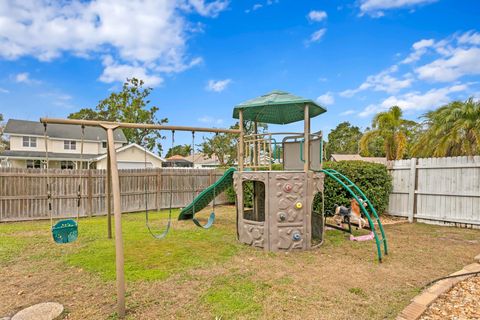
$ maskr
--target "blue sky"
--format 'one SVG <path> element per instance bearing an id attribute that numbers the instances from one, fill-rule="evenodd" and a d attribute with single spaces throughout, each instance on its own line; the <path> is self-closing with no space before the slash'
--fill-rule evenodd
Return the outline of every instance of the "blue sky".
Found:
<path id="1" fill-rule="evenodd" d="M 234 105 L 272 90 L 279 89 L 316 100 L 327 108 L 329 112 L 312 120 L 312 130 L 329 131 L 339 123 L 346 120 L 363 128 L 369 125 L 373 114 L 397 103 L 404 110 L 407 118 L 415 119 L 426 111 L 456 99 L 465 99 L 470 96 L 480 97 L 480 2 L 471 0 L 397 0 L 305 1 L 281 0 L 229 1 L 181 0 L 132 2 L 127 0 L 67 1 L 14 1 L 2 0 L 0 5 L 0 111 L 5 117 L 35 120 L 42 116 L 63 117 L 83 107 L 93 107 L 113 90 L 118 90 L 126 77 L 139 76 L 153 87 L 152 102 L 159 107 L 158 118 L 168 117 L 171 124 L 184 125 L 226 127 L 234 123 L 231 114 Z M 187 132 L 176 140 L 187 143 L 191 136 Z M 287 129 L 301 131 L 301 124 L 292 124 Z"/>

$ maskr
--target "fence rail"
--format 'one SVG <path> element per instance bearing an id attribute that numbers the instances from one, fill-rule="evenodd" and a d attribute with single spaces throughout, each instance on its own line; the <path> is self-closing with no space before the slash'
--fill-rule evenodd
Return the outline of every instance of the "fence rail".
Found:
<path id="1" fill-rule="evenodd" d="M 132 212 L 145 210 L 145 200 L 148 200 L 148 208 L 156 210 L 163 209 L 170 207 L 170 192 L 172 192 L 172 207 L 178 208 L 183 207 L 190 203 L 196 195 L 219 178 L 224 173 L 214 169 L 197 169 L 158 168 L 154 169 L 139 169 L 119 170 L 122 212 Z M 106 170 L 71 170 L 49 169 L 50 182 L 52 198 L 52 213 L 55 218 L 63 218 L 76 216 L 77 210 L 77 191 L 80 184 L 81 200 L 79 211 L 80 216 L 93 216 L 106 214 L 106 192 L 105 188 L 106 176 Z M 43 219 L 49 218 L 47 194 L 47 169 L 28 169 L 0 168 L 0 222 Z M 216 200 L 217 204 L 226 203 L 228 198 L 222 193 Z"/>
<path id="2" fill-rule="evenodd" d="M 415 219 L 426 222 L 459 224 L 472 225 L 480 225 L 480 156 L 473 157 L 453 157 L 398 160 L 389 162 L 387 166 L 393 178 L 393 190 L 390 196 L 388 211 L 389 214 L 408 217 L 411 222 Z"/>

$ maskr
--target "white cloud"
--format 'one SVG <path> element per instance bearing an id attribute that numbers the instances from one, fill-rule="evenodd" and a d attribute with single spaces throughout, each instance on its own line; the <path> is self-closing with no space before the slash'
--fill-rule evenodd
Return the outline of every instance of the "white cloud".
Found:
<path id="1" fill-rule="evenodd" d="M 384 15 L 384 11 L 387 10 L 407 8 L 411 8 L 416 6 L 428 4 L 438 1 L 439 0 L 360 0 L 360 7 L 361 15 L 368 14 L 373 17 L 380 17 Z"/>
<path id="2" fill-rule="evenodd" d="M 480 33 L 472 30 L 461 34 L 454 34 L 444 39 L 437 41 L 433 39 L 423 39 L 414 43 L 410 54 L 398 65 L 394 65 L 387 69 L 375 75 L 368 76 L 366 80 L 356 88 L 342 91 L 338 94 L 343 97 L 351 97 L 360 92 L 365 90 L 382 91 L 392 94 L 396 93 L 403 89 L 410 87 L 414 81 L 425 80 L 432 82 L 451 82 L 459 79 L 464 76 L 480 75 Z M 405 68 L 412 68 L 400 77 L 393 75 L 399 72 L 400 67 Z M 424 64 L 414 68 L 410 64 L 421 59 L 430 62 L 424 62 Z"/>
<path id="3" fill-rule="evenodd" d="M 451 94 L 456 93 L 463 92 L 468 89 L 468 85 L 464 84 L 460 84 L 447 87 L 432 89 L 424 93 L 416 92 L 411 92 L 398 96 L 392 96 L 388 97 L 379 104 L 372 104 L 366 107 L 359 115 L 363 117 L 382 111 L 386 110 L 392 106 L 396 105 L 407 111 L 415 111 L 436 108 L 451 101 L 452 99 Z"/>
<path id="4" fill-rule="evenodd" d="M 8 94 L 9 92 L 9 90 L 2 88 L 0 88 L 0 93 Z"/>
<path id="5" fill-rule="evenodd" d="M 467 44 L 476 45 L 480 45 L 480 33 L 476 32 L 472 31 L 467 32 L 463 34 L 458 37 L 458 42 L 461 44 Z"/>
<path id="6" fill-rule="evenodd" d="M 410 74 L 403 75 L 403 78 L 396 78 L 390 74 L 394 73 L 398 71 L 398 66 L 394 65 L 393 66 L 375 75 L 368 76 L 366 80 L 358 87 L 354 89 L 350 89 L 340 92 L 341 97 L 351 97 L 357 93 L 364 90 L 371 89 L 375 91 L 383 91 L 389 93 L 395 93 L 402 89 L 406 88 L 411 86 L 413 79 Z"/>
<path id="7" fill-rule="evenodd" d="M 319 11 L 313 10 L 309 12 L 308 16 L 307 16 L 310 21 L 313 21 L 318 22 L 323 20 L 327 18 L 327 13 L 324 11 Z"/>
<path id="8" fill-rule="evenodd" d="M 427 52 L 428 48 L 432 47 L 434 44 L 434 40 L 432 39 L 424 39 L 417 42 L 416 42 L 412 45 L 413 51 L 408 57 L 404 59 L 401 63 L 406 64 L 411 63 L 417 61 Z"/>
<path id="9" fill-rule="evenodd" d="M 260 3 L 255 3 L 251 8 L 247 9 L 243 12 L 248 13 L 255 11 L 256 11 L 266 6 L 269 6 L 274 4 L 278 4 L 279 2 L 279 0 L 267 0 L 264 4 Z"/>
<path id="10" fill-rule="evenodd" d="M 29 73 L 27 72 L 22 72 L 13 76 L 13 80 L 17 83 L 30 84 L 37 84 L 41 83 L 41 81 L 34 79 L 31 78 Z"/>
<path id="11" fill-rule="evenodd" d="M 334 104 L 335 100 L 333 94 L 330 92 L 328 92 L 324 94 L 319 96 L 317 99 L 317 100 L 320 104 L 329 105 Z"/>
<path id="12" fill-rule="evenodd" d="M 325 34 L 327 30 L 326 28 L 322 28 L 316 31 L 310 36 L 309 40 L 306 41 L 305 44 L 307 46 L 312 43 L 317 42 L 321 40 Z"/>
<path id="13" fill-rule="evenodd" d="M 232 81 L 231 79 L 226 79 L 222 80 L 209 80 L 205 89 L 208 91 L 219 92 L 220 92 L 226 89 L 227 87 Z"/>
<path id="14" fill-rule="evenodd" d="M 19 73 L 15 75 L 15 81 L 18 83 L 30 83 L 29 73 L 27 72 L 22 72 L 24 73 Z"/>
<path id="15" fill-rule="evenodd" d="M 212 125 L 219 125 L 223 124 L 224 120 L 222 119 L 216 118 L 209 116 L 202 116 L 202 117 L 198 119 L 198 121 L 204 123 Z"/>
<path id="16" fill-rule="evenodd" d="M 67 109 L 72 109 L 76 107 L 71 103 L 72 97 L 69 95 L 64 93 L 58 92 L 46 92 L 38 95 L 40 98 L 47 99 L 51 102 L 50 103 L 56 106 L 61 107 Z"/>
<path id="17" fill-rule="evenodd" d="M 188 0 L 185 7 L 189 7 L 198 13 L 203 16 L 210 17 L 217 17 L 219 13 L 227 9 L 229 2 L 228 0 L 220 0 L 212 1 L 208 3 L 204 0 Z"/>
<path id="18" fill-rule="evenodd" d="M 125 81 L 126 78 L 130 78 L 134 77 L 138 79 L 142 79 L 145 83 L 146 86 L 157 86 L 163 83 L 163 79 L 159 76 L 150 74 L 147 68 L 141 66 L 137 66 L 124 64 L 120 64 L 114 61 L 111 56 L 106 56 L 103 60 L 104 69 L 102 74 L 99 78 L 100 81 L 107 83 L 120 82 Z"/>
<path id="19" fill-rule="evenodd" d="M 353 110 L 349 109 L 351 110 L 347 110 L 343 112 L 342 112 L 338 115 L 343 116 L 351 115 L 355 113 L 355 110 Z"/>
<path id="20" fill-rule="evenodd" d="M 466 49 L 460 48 L 455 49 L 451 55 L 447 58 L 440 58 L 430 63 L 415 69 L 415 71 L 420 79 L 439 82 L 447 82 L 456 80 L 465 75 L 480 75 L 480 48 L 476 47 Z"/>
<path id="21" fill-rule="evenodd" d="M 214 17 L 227 8 L 229 1 L 181 0 L 148 0 L 142 1 L 116 0 L 99 0 L 87 2 L 79 0 L 65 1 L 57 1 L 41 0 L 20 2 L 11 0 L 2 2 L 0 6 L 0 57 L 13 60 L 25 56 L 31 56 L 43 61 L 49 61 L 68 53 L 83 57 L 97 58 L 106 54 L 113 56 L 117 65 L 128 65 L 137 68 L 143 68 L 151 73 L 167 72 L 180 72 L 186 69 L 191 63 L 187 53 L 187 39 L 195 30 L 185 17 L 185 13 L 195 13 L 205 16 Z M 160 78 L 157 74 L 152 76 Z"/>

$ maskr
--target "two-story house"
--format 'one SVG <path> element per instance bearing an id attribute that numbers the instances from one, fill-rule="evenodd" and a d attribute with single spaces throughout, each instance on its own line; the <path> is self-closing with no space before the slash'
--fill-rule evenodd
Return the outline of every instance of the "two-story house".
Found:
<path id="1" fill-rule="evenodd" d="M 46 142 L 48 149 L 48 168 L 69 169 L 90 168 L 105 169 L 107 165 L 106 155 L 107 149 L 106 132 L 102 128 L 94 127 L 85 127 L 83 141 L 83 157 L 81 154 L 82 132 L 81 126 L 73 125 L 49 124 L 47 128 L 47 139 L 44 138 L 44 126 L 40 122 L 10 119 L 5 126 L 4 134 L 8 136 L 10 144 L 10 149 L 0 153 L 0 166 L 18 168 L 46 168 Z M 145 149 L 136 144 L 128 144 L 122 129 L 116 129 L 114 133 L 115 146 L 117 154 L 118 169 L 145 168 Z M 147 167 L 161 167 L 164 160 L 154 153 L 147 151 Z"/>

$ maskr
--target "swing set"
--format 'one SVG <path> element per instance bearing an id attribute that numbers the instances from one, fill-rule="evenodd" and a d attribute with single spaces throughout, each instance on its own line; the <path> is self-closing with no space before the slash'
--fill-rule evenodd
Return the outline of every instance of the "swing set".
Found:
<path id="1" fill-rule="evenodd" d="M 83 162 L 83 150 L 85 127 L 101 127 L 107 131 L 107 158 L 108 168 L 107 173 L 108 181 L 107 186 L 112 194 L 114 219 L 115 235 L 116 278 L 117 290 L 117 310 L 119 317 L 125 317 L 125 291 L 124 256 L 119 179 L 119 175 L 114 142 L 114 129 L 123 128 L 172 131 L 172 146 L 175 146 L 175 131 L 182 131 L 192 132 L 192 153 L 195 148 L 195 132 L 241 134 L 241 129 L 225 129 L 194 127 L 161 125 L 152 124 L 123 123 L 88 120 L 40 118 L 45 128 L 46 153 L 45 157 L 48 170 L 48 147 L 47 124 L 61 124 L 80 125 L 82 130 L 81 158 Z M 213 225 L 215 218 L 215 197 L 226 188 L 224 182 L 220 187 L 206 188 L 210 191 L 206 195 L 204 190 L 196 197 L 195 179 L 193 183 L 192 194 L 194 201 L 181 212 L 179 220 L 191 219 L 197 226 L 207 229 Z M 63 219 L 54 224 L 53 222 L 52 187 L 50 182 L 49 169 L 46 173 L 47 183 L 47 196 L 49 203 L 52 237 L 56 243 L 72 243 L 78 238 L 79 231 L 78 226 L 80 210 L 82 177 L 81 175 L 77 193 L 77 212 L 76 219 Z M 163 231 L 157 232 L 151 224 L 151 218 L 148 206 L 148 189 L 147 176 L 144 181 L 146 226 L 150 234 L 157 239 L 164 239 L 171 228 L 173 211 L 173 178 L 170 178 L 169 212 L 167 223 Z M 207 221 L 204 225 L 195 217 L 196 213 L 207 206 L 212 201 L 212 211 Z M 147 149 L 144 147 L 144 165 L 147 169 Z M 195 201 L 203 195 L 203 200 L 205 195 L 211 201 Z M 227 170 L 231 184 L 232 170 Z"/>

